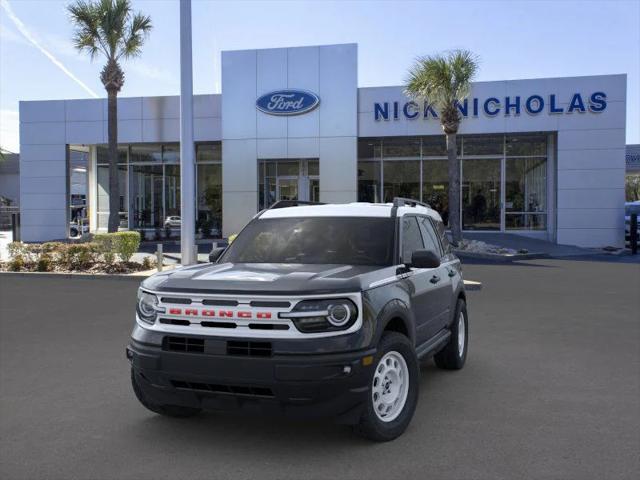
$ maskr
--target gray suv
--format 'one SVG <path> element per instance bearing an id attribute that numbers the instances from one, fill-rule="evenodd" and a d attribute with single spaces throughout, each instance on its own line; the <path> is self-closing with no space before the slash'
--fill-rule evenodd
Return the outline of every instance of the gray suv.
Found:
<path id="1" fill-rule="evenodd" d="M 143 281 L 139 289 L 135 324 L 127 350 L 134 393 L 145 407 L 158 414 L 181 417 L 196 415 L 202 410 L 245 409 L 270 414 L 297 417 L 329 417 L 354 426 L 355 431 L 375 441 L 393 440 L 407 428 L 416 408 L 420 383 L 419 361 L 432 356 L 440 369 L 462 369 L 467 356 L 468 316 L 460 262 L 451 251 L 439 214 L 418 201 L 399 198 L 388 204 L 304 204 L 294 201 L 280 202 L 256 215 L 228 248 L 213 250 L 209 263 L 159 273 Z"/>

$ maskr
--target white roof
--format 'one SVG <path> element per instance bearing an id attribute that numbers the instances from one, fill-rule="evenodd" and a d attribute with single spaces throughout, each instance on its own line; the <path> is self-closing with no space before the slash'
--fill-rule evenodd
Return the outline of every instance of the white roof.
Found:
<path id="1" fill-rule="evenodd" d="M 266 210 L 260 215 L 260 219 L 302 217 L 391 217 L 391 213 L 393 205 L 390 203 L 373 203 L 356 202 L 347 204 L 339 204 L 307 205 Z M 402 206 L 397 208 L 397 216 L 402 216 L 409 213 L 418 213 L 430 216 L 436 220 L 441 221 L 441 217 L 435 210 L 421 206 Z"/>

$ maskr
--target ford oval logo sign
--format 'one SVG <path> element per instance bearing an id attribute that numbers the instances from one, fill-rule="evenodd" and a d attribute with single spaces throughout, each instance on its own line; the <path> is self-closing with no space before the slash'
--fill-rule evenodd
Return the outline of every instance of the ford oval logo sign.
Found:
<path id="1" fill-rule="evenodd" d="M 288 89 L 275 91 L 263 95 L 257 99 L 256 104 L 257 109 L 267 114 L 274 115 L 296 115 L 305 113 L 311 111 L 319 105 L 320 100 L 318 96 L 311 92 L 300 90 Z"/>

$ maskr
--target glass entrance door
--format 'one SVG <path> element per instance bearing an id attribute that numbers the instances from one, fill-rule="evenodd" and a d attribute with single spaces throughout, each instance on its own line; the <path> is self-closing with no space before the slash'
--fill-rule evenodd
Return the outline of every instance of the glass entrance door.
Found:
<path id="1" fill-rule="evenodd" d="M 463 230 L 501 230 L 501 167 L 502 159 L 465 159 L 462 163 L 463 172 L 462 193 L 462 218 Z"/>
<path id="2" fill-rule="evenodd" d="M 277 200 L 299 200 L 298 196 L 299 192 L 299 181 L 298 177 L 277 177 L 277 183 L 276 181 L 277 189 Z"/>

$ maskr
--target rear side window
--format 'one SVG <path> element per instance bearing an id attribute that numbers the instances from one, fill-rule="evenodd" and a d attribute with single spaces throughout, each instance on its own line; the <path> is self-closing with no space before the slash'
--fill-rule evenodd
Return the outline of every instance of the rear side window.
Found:
<path id="1" fill-rule="evenodd" d="M 415 216 L 405 216 L 402 220 L 402 263 L 411 263 L 412 253 L 416 250 L 423 249 L 424 247 L 420 230 Z"/>
<path id="2" fill-rule="evenodd" d="M 441 256 L 443 255 L 437 236 L 429 219 L 425 217 L 420 217 L 419 220 L 420 230 L 421 230 L 425 246 L 424 249 L 431 250 L 438 255 Z"/>

